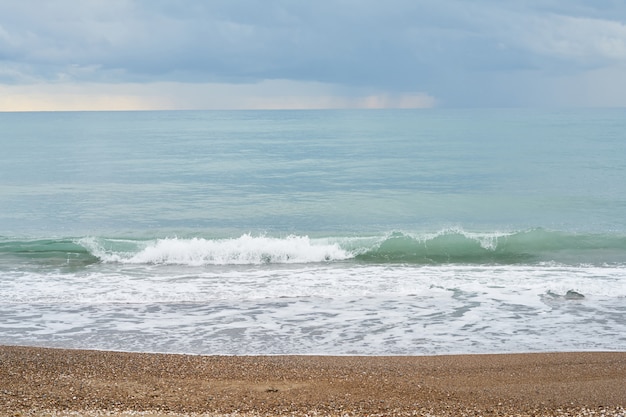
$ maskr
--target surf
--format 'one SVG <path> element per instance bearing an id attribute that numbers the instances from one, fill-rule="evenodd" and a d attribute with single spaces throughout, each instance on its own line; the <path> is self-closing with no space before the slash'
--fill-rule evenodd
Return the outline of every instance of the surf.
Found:
<path id="1" fill-rule="evenodd" d="M 282 238 L 245 234 L 237 238 L 209 239 L 196 237 L 192 238 L 165 238 L 148 241 L 116 241 L 103 239 L 89 238 L 80 239 L 78 243 L 103 262 L 114 262 L 132 264 L 167 264 L 197 266 L 206 265 L 251 265 L 328 262 L 344 260 L 351 257 L 350 253 L 342 248 L 336 243 L 324 243 L 312 240 L 308 237 L 292 235 Z M 134 250 L 127 247 L 135 245 Z M 126 248 L 120 248 L 125 244 Z"/>
<path id="2" fill-rule="evenodd" d="M 626 236 L 606 234 L 581 234 L 569 232 L 553 231 L 541 228 L 509 232 L 468 232 L 459 228 L 452 228 L 433 233 L 419 234 L 396 232 L 390 233 L 375 246 L 358 254 L 355 258 L 370 262 L 402 262 L 420 264 L 532 264 L 552 261 L 567 264 L 583 264 L 622 263 L 626 262 Z"/>
<path id="3" fill-rule="evenodd" d="M 279 236 L 245 234 L 235 237 L 216 238 L 199 236 L 191 237 L 118 238 L 89 236 L 77 238 L 21 239 L 0 238 L 0 258 L 7 262 L 59 265 L 65 264 L 88 265 L 95 263 L 208 266 L 213 265 L 253 265 L 355 262 L 370 264 L 385 264 L 390 263 L 424 265 L 457 264 L 536 264 L 553 262 L 568 265 L 581 265 L 626 264 L 626 236 L 618 234 L 565 232 L 539 228 L 517 231 L 472 232 L 459 228 L 450 228 L 432 232 L 392 231 L 378 234 L 311 237 L 305 234 L 294 234 Z"/>
<path id="4" fill-rule="evenodd" d="M 539 228 L 509 232 L 469 232 L 459 228 L 451 228 L 432 233 L 415 233 L 394 231 L 377 235 L 355 236 L 333 236 L 312 238 L 306 235 L 273 236 L 244 234 L 238 237 L 215 239 L 199 237 L 187 238 L 162 238 L 151 240 L 122 240 L 91 238 L 80 239 L 77 243 L 102 262 L 112 262 L 134 264 L 171 264 L 197 266 L 206 265 L 248 265 L 345 262 L 349 261 L 365 263 L 403 263 L 420 265 L 447 264 L 533 264 L 551 262 L 567 264 L 597 264 L 626 263 L 626 236 L 606 234 L 578 234 Z"/>

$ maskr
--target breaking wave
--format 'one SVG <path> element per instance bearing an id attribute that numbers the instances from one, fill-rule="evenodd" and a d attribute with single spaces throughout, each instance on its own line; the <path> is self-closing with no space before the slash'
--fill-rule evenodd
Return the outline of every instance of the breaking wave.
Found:
<path id="1" fill-rule="evenodd" d="M 473 233 L 459 229 L 447 229 L 434 233 L 421 233 L 391 232 L 383 235 L 312 238 L 306 236 L 290 235 L 285 237 L 255 236 L 247 234 L 235 238 L 213 239 L 199 237 L 189 238 L 117 239 L 98 237 L 20 241 L 0 239 L 0 255 L 21 258 L 25 261 L 60 262 L 65 260 L 80 261 L 84 263 L 165 264 L 198 266 L 207 265 L 248 265 L 353 261 L 366 263 L 457 264 L 532 264 L 544 262 L 555 262 L 567 264 L 597 264 L 609 263 L 626 264 L 626 236 L 610 234 L 581 234 L 535 229 L 513 232 Z"/>

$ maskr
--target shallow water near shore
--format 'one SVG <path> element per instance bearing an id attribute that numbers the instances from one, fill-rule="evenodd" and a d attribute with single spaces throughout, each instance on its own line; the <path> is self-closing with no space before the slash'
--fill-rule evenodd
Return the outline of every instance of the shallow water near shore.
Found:
<path id="1" fill-rule="evenodd" d="M 386 355 L 547 351 L 622 350 L 626 343 L 626 136 L 626 115 L 623 110 L 536 111 L 496 110 L 45 113 L 0 114 L 3 152 L 0 161 L 0 344 L 30 345 L 115 350 L 211 354 L 279 354 Z"/>

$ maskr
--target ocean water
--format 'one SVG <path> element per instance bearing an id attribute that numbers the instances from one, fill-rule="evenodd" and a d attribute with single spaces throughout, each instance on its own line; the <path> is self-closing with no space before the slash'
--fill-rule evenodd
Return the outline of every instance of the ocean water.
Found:
<path id="1" fill-rule="evenodd" d="M 0 113 L 0 344 L 199 354 L 321 354 L 404 355 L 547 351 L 624 350 L 626 346 L 626 109 L 548 110 L 490 109 L 476 110 L 424 110 L 307 111 Z"/>

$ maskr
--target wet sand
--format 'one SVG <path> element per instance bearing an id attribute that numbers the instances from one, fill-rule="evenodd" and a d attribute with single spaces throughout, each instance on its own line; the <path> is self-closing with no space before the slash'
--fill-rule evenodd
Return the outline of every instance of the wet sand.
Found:
<path id="1" fill-rule="evenodd" d="M 0 346 L 0 416 L 38 415 L 144 415 L 148 416 L 189 415 L 333 416 L 476 415 L 503 415 L 514 416 L 553 415 L 626 416 L 626 353 L 573 353 L 474 355 L 418 357 L 254 356 L 195 356 L 70 350 Z"/>

